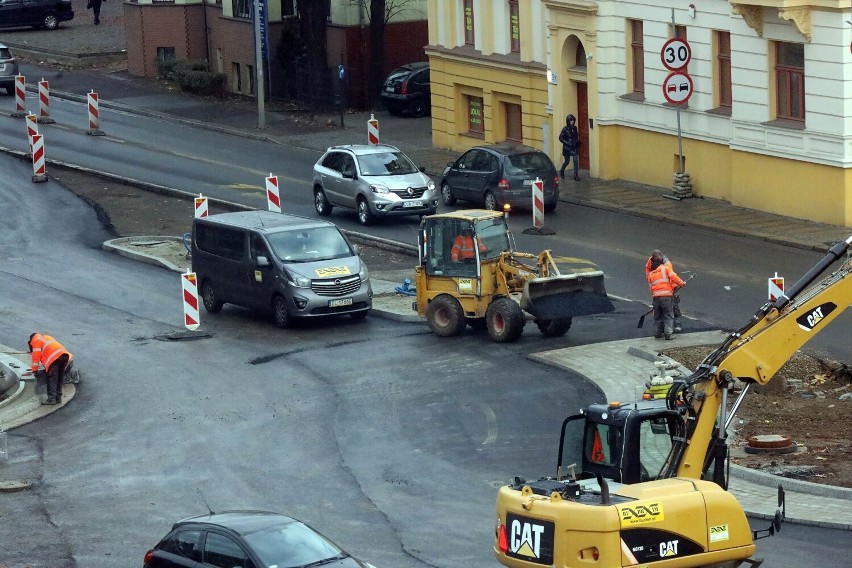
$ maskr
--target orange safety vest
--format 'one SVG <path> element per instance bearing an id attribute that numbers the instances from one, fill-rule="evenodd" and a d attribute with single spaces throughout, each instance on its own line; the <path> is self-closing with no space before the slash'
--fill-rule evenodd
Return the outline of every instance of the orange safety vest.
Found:
<path id="1" fill-rule="evenodd" d="M 598 463 L 606 463 L 606 457 L 603 451 L 603 447 L 601 437 L 599 431 L 595 431 L 591 455 L 591 461 Z"/>
<path id="2" fill-rule="evenodd" d="M 455 262 L 461 260 L 475 258 L 475 252 L 474 241 L 472 237 L 460 235 L 455 238 L 451 251 L 451 260 Z M 484 252 L 486 247 L 480 242 L 480 252 Z"/>
<path id="3" fill-rule="evenodd" d="M 663 264 L 646 274 L 652 296 L 659 297 L 673 296 L 675 288 L 684 286 L 685 282 L 669 267 Z"/>
<path id="4" fill-rule="evenodd" d="M 61 356 L 67 354 L 69 362 L 73 359 L 73 355 L 62 346 L 59 342 L 49 335 L 35 334 L 30 341 L 30 345 L 32 350 L 31 363 L 31 369 L 34 373 L 39 370 L 49 370 L 51 365 Z"/>

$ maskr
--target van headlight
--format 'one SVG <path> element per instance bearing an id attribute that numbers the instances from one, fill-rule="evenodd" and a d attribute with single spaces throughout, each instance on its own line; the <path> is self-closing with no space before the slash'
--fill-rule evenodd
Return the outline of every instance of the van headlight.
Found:
<path id="1" fill-rule="evenodd" d="M 375 193 L 382 194 L 386 194 L 390 192 L 389 188 L 386 186 L 379 184 L 371 184 L 370 187 L 371 191 Z"/>
<path id="2" fill-rule="evenodd" d="M 367 281 L 369 278 L 369 272 L 366 265 L 363 263 L 361 263 L 361 267 L 358 274 L 362 282 Z"/>
<path id="3" fill-rule="evenodd" d="M 311 288 L 311 279 L 291 271 L 292 280 L 293 284 L 297 287 L 302 288 Z"/>
<path id="4" fill-rule="evenodd" d="M 427 190 L 434 190 L 436 186 L 434 181 L 432 179 L 428 179 L 430 180 L 427 183 Z"/>

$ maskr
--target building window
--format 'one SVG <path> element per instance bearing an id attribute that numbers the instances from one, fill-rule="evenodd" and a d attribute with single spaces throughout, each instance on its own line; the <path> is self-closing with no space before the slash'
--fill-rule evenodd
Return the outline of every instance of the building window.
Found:
<path id="1" fill-rule="evenodd" d="M 509 0 L 509 10 L 510 32 L 510 42 L 511 52 L 519 53 L 521 48 L 520 43 L 519 14 L 518 0 Z"/>
<path id="2" fill-rule="evenodd" d="M 468 110 L 468 130 L 470 134 L 474 134 L 480 136 L 484 136 L 483 98 L 475 96 L 467 96 Z"/>
<path id="3" fill-rule="evenodd" d="M 506 124 L 506 139 L 523 143 L 522 126 L 522 121 L 521 104 L 505 103 L 504 107 Z"/>
<path id="4" fill-rule="evenodd" d="M 232 62 L 232 84 L 234 92 L 242 92 L 242 80 L 241 73 L 240 64 L 236 62 Z"/>
<path id="5" fill-rule="evenodd" d="M 283 16 L 292 16 L 296 14 L 294 7 L 294 0 L 282 0 L 281 8 Z"/>
<path id="6" fill-rule="evenodd" d="M 176 58 L 176 54 L 175 47 L 157 47 L 157 59 L 162 61 L 169 60 L 173 60 Z"/>
<path id="7" fill-rule="evenodd" d="M 464 0 L 463 6 L 464 14 L 464 37 L 466 45 L 474 45 L 475 41 L 474 30 L 474 21 L 473 0 Z"/>
<path id="8" fill-rule="evenodd" d="M 233 16 L 236 18 L 251 18 L 252 10 L 252 0 L 232 0 L 232 4 Z"/>
<path id="9" fill-rule="evenodd" d="M 246 65 L 247 80 L 248 86 L 248 95 L 255 95 L 255 77 L 254 66 L 250 65 Z"/>
<path id="10" fill-rule="evenodd" d="M 717 64 L 718 68 L 717 85 L 719 100 L 719 107 L 730 109 L 732 105 L 731 55 L 730 42 L 730 32 L 724 31 L 716 31 Z"/>
<path id="11" fill-rule="evenodd" d="M 638 20 L 628 20 L 630 32 L 632 71 L 631 77 L 632 79 L 632 91 L 635 93 L 644 94 L 644 50 L 643 27 L 643 22 Z"/>
<path id="12" fill-rule="evenodd" d="M 776 50 L 776 63 L 775 67 L 777 102 L 777 118 L 800 122 L 804 122 L 805 116 L 805 108 L 804 97 L 805 93 L 804 58 L 804 44 L 797 44 L 781 42 L 775 44 Z"/>
<path id="13" fill-rule="evenodd" d="M 682 25 L 674 25 L 674 35 L 673 37 L 684 41 L 688 43 L 687 34 L 687 27 Z M 688 72 L 687 66 L 684 66 L 680 71 L 684 73 Z"/>

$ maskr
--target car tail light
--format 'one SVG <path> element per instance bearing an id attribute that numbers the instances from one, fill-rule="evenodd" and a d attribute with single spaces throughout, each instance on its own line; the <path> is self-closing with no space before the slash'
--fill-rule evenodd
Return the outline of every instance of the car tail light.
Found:
<path id="1" fill-rule="evenodd" d="M 504 179 L 501 179 L 497 186 L 498 188 L 499 189 L 505 191 L 509 190 L 510 186 L 508 180 Z"/>
<path id="2" fill-rule="evenodd" d="M 506 530 L 506 526 L 502 524 L 499 517 L 497 521 L 497 525 L 498 549 L 504 554 L 508 552 L 508 546 Z"/>
<path id="3" fill-rule="evenodd" d="M 153 561 L 154 557 L 154 550 L 150 550 L 145 554 L 143 562 L 146 567 L 149 563 Z"/>
<path id="4" fill-rule="evenodd" d="M 554 188 L 558 188 L 559 186 L 559 176 L 557 175 L 555 176 L 554 177 L 553 182 Z"/>
<path id="5" fill-rule="evenodd" d="M 400 89 L 400 94 L 407 94 L 408 82 L 407 80 L 403 82 Z"/>

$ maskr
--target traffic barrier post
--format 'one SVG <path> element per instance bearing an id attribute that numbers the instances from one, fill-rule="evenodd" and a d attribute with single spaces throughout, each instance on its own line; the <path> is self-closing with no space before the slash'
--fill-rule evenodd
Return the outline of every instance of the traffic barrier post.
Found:
<path id="1" fill-rule="evenodd" d="M 36 115 L 29 112 L 26 116 L 26 121 L 27 133 L 29 145 L 29 152 L 32 156 L 33 148 L 33 136 L 39 133 L 38 128 L 38 124 Z"/>
<path id="2" fill-rule="evenodd" d="M 194 199 L 194 217 L 199 218 L 208 217 L 208 198 L 203 196 L 202 194 L 198 194 L 200 195 Z"/>
<path id="3" fill-rule="evenodd" d="M 93 136 L 103 136 L 106 134 L 100 129 L 99 108 L 99 103 L 98 94 L 93 91 L 87 94 L 89 128 L 86 133 Z"/>
<path id="4" fill-rule="evenodd" d="M 43 136 L 39 134 L 35 134 L 33 137 L 33 149 L 32 153 L 33 171 L 32 181 L 35 183 L 47 182 L 47 178 L 45 164 L 45 157 Z"/>
<path id="5" fill-rule="evenodd" d="M 543 187 L 543 182 L 540 178 L 536 178 L 533 182 L 532 187 L 532 200 L 533 220 L 534 228 L 539 230 L 543 227 L 544 223 Z"/>
<path id="6" fill-rule="evenodd" d="M 14 90 L 15 96 L 15 110 L 11 116 L 15 118 L 23 118 L 27 115 L 26 108 L 26 90 L 25 77 L 22 75 L 15 75 L 15 86 Z"/>
<path id="7" fill-rule="evenodd" d="M 768 279 L 768 297 L 769 301 L 774 303 L 777 299 L 784 295 L 784 278 L 778 276 L 777 271 L 774 276 Z"/>
<path id="8" fill-rule="evenodd" d="M 270 173 L 269 177 L 266 178 L 266 189 L 268 205 L 268 210 L 274 212 L 281 213 L 282 211 L 280 196 L 280 192 L 278 182 L 278 178 Z"/>
<path id="9" fill-rule="evenodd" d="M 196 274 L 187 270 L 187 272 L 181 275 L 185 327 L 192 332 L 200 326 L 200 320 L 198 296 Z"/>
<path id="10" fill-rule="evenodd" d="M 39 106 L 40 111 L 39 113 L 38 122 L 44 124 L 52 124 L 56 121 L 50 117 L 50 112 L 49 108 L 50 104 L 49 99 L 49 82 L 43 79 L 38 84 Z"/>
<path id="11" fill-rule="evenodd" d="M 379 145 L 379 122 L 372 113 L 371 116 L 367 123 L 368 137 L 368 143 L 371 145 Z"/>

